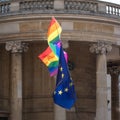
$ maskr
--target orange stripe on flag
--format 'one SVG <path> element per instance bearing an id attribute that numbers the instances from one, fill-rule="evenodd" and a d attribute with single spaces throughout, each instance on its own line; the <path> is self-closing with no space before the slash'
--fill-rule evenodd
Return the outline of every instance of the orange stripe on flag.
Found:
<path id="1" fill-rule="evenodd" d="M 49 46 L 43 53 L 38 56 L 46 66 L 49 66 L 49 64 L 55 61 L 58 61 L 58 59 L 56 55 L 54 54 L 50 48 Z"/>
<path id="2" fill-rule="evenodd" d="M 48 37 L 51 33 L 60 28 L 59 24 L 54 23 L 48 30 L 48 35 L 47 33 Z M 59 32 L 59 34 L 60 34 L 60 33 Z"/>
<path id="3" fill-rule="evenodd" d="M 45 66 L 49 66 L 49 64 L 53 62 L 58 61 L 58 59 L 54 54 L 53 52 L 51 53 L 43 59 L 43 62 L 47 65 Z"/>

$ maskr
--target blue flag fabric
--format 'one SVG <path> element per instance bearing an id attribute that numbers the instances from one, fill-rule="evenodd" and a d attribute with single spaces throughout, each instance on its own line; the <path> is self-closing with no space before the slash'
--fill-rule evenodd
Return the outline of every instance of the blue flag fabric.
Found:
<path id="1" fill-rule="evenodd" d="M 62 47 L 61 46 L 60 55 L 59 66 L 58 71 L 56 85 L 56 87 L 53 95 L 54 103 L 64 108 L 69 109 L 73 106 L 76 100 L 76 93 L 74 87 L 73 81 L 70 76 L 68 68 L 64 55 Z"/>

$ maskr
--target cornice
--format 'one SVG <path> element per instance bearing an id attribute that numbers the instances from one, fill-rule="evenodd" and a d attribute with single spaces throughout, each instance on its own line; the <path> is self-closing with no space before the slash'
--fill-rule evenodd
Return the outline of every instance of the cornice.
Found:
<path id="1" fill-rule="evenodd" d="M 107 33 L 103 33 L 89 32 L 85 32 L 81 31 L 83 32 L 77 31 L 70 31 L 64 30 L 61 36 L 62 41 L 63 40 L 72 41 L 79 41 L 92 42 L 96 42 L 100 40 L 105 41 L 111 42 L 113 44 L 117 44 L 117 41 L 119 41 L 120 35 L 112 35 Z M 46 32 L 44 31 L 39 31 L 37 32 L 26 32 L 22 33 L 4 34 L 0 35 L 0 43 L 5 43 L 7 41 L 12 41 L 10 40 L 15 41 L 47 41 L 47 30 Z"/>
<path id="2" fill-rule="evenodd" d="M 41 14 L 43 15 L 39 14 L 27 14 L 25 15 L 8 16 L 2 17 L 0 19 L 0 24 L 2 23 L 13 22 L 22 21 L 39 20 L 41 21 L 46 20 L 50 20 L 53 15 L 54 17 L 55 15 L 56 19 L 61 20 L 78 21 L 82 20 L 87 21 L 91 21 L 96 22 L 107 23 L 111 24 L 120 25 L 120 18 L 113 18 L 105 16 L 86 15 L 70 14 Z"/>

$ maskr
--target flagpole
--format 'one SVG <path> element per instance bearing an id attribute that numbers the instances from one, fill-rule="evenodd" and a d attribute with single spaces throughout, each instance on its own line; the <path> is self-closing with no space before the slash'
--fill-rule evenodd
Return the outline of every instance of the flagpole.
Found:
<path id="1" fill-rule="evenodd" d="M 66 110 L 63 108 L 55 104 L 54 105 L 54 120 L 66 120 Z M 56 76 L 54 76 L 55 83 L 56 85 Z"/>
<path id="2" fill-rule="evenodd" d="M 54 112 L 55 110 L 54 115 L 54 120 L 66 120 L 66 110 L 63 108 L 55 104 L 54 105 Z"/>
<path id="3" fill-rule="evenodd" d="M 54 105 L 54 120 L 66 120 L 66 110 L 63 108 L 55 104 Z M 56 83 L 56 76 L 54 77 L 55 81 L 55 85 Z M 57 25 L 56 28 L 59 35 L 59 32 L 57 28 Z M 54 18 L 53 16 L 52 18 Z M 58 37 L 60 38 L 60 36 Z M 60 40 L 61 40 L 62 39 L 60 39 Z M 61 43 L 62 45 L 62 42 Z"/>

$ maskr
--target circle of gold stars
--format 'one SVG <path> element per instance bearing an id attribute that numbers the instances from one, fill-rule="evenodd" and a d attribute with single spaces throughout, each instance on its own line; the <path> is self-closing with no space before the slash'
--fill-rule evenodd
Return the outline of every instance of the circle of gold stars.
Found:
<path id="1" fill-rule="evenodd" d="M 57 92 L 58 91 L 54 91 L 54 96 L 56 94 L 61 95 L 65 92 L 68 92 L 69 90 L 67 86 L 64 90 L 60 90 Z M 73 86 L 73 82 L 70 82 L 69 85 L 69 87 L 72 87 Z"/>

